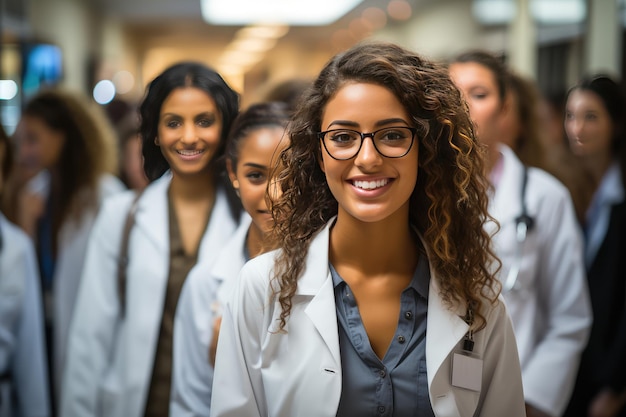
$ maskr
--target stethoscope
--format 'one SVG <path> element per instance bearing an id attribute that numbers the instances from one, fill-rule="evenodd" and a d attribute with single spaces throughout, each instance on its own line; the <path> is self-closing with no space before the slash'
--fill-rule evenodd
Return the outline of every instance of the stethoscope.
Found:
<path id="1" fill-rule="evenodd" d="M 524 165 L 523 170 L 521 189 L 521 214 L 515 219 L 516 225 L 516 248 L 514 261 L 504 282 L 502 288 L 502 293 L 507 293 L 513 290 L 518 290 L 519 288 L 518 277 L 521 267 L 523 259 L 523 247 L 528 234 L 534 227 L 534 218 L 528 214 L 525 200 L 528 177 L 528 168 Z"/>

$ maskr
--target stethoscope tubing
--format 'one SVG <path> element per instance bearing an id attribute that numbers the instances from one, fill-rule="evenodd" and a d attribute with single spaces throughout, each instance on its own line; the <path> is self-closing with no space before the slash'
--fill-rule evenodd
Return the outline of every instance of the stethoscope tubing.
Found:
<path id="1" fill-rule="evenodd" d="M 523 258 L 523 248 L 529 231 L 531 231 L 534 225 L 534 218 L 528 214 L 528 211 L 526 205 L 526 191 L 528 179 L 528 169 L 524 164 L 521 187 L 521 214 L 515 219 L 516 225 L 516 248 L 514 261 L 502 285 L 502 293 L 506 294 L 511 291 L 519 289 L 518 280 L 519 273 L 521 269 Z"/>

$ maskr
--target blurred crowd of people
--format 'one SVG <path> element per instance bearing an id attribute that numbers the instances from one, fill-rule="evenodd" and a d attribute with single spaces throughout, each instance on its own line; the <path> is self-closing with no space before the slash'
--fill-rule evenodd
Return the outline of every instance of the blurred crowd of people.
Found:
<path id="1" fill-rule="evenodd" d="M 604 74 L 590 74 L 562 94 L 544 94 L 533 81 L 510 70 L 502 58 L 484 50 L 466 51 L 447 62 L 436 62 L 393 44 L 365 42 L 335 56 L 314 80 L 291 79 L 271 90 L 263 100 L 240 110 L 240 96 L 211 68 L 191 61 L 174 64 L 150 82 L 138 106 L 117 100 L 103 108 L 77 93 L 51 87 L 27 101 L 14 135 L 0 135 L 0 417 L 177 416 L 253 416 L 450 415 L 583 417 L 625 417 L 626 405 L 626 101 L 621 81 Z"/>

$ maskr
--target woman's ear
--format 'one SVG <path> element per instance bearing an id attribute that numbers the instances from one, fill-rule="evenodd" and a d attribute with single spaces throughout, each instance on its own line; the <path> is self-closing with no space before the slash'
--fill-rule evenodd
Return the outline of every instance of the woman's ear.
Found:
<path id="1" fill-rule="evenodd" d="M 235 190 L 238 190 L 240 185 L 236 175 L 236 173 L 233 167 L 233 164 L 231 159 L 226 159 L 226 167 L 228 175 L 232 185 Z"/>
<path id="2" fill-rule="evenodd" d="M 158 137 L 157 135 L 154 139 L 154 143 L 156 146 L 160 146 L 160 142 Z"/>
<path id="3" fill-rule="evenodd" d="M 325 174 L 325 168 L 323 159 L 322 154 L 322 150 L 320 149 L 318 149 L 317 158 L 320 168 Z"/>

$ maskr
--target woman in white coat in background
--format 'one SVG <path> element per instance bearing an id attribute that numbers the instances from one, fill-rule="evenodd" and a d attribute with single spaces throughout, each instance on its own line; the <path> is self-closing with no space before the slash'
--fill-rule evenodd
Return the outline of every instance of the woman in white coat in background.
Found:
<path id="1" fill-rule="evenodd" d="M 104 199 L 125 189 L 121 181 L 113 175 L 117 173 L 117 141 L 113 130 L 101 108 L 83 95 L 57 89 L 41 91 L 25 104 L 15 136 L 17 145 L 16 168 L 10 179 L 5 202 L 6 216 L 28 233 L 35 243 L 43 294 L 45 323 L 52 384 L 53 404 L 56 411 L 62 374 L 64 368 L 67 339 L 84 262 L 88 238 L 97 213 Z"/>
<path id="2" fill-rule="evenodd" d="M 455 58 L 449 67 L 450 75 L 463 94 L 476 127 L 476 136 L 487 148 L 487 168 L 494 192 L 490 197 L 489 212 L 499 223 L 500 227 L 493 239 L 494 250 L 503 263 L 499 275 L 503 288 L 503 295 L 512 318 L 519 350 L 528 416 L 562 416 L 571 395 L 581 355 L 588 339 L 592 318 L 584 268 L 582 239 L 571 199 L 567 189 L 553 177 L 539 169 L 525 167 L 512 150 L 499 142 L 501 119 L 506 109 L 504 100 L 506 96 L 507 70 L 495 56 L 483 51 L 470 51 Z M 490 233 L 497 230 L 490 227 Z"/>
<path id="3" fill-rule="evenodd" d="M 498 299 L 497 281 L 491 272 L 490 240 L 482 225 L 488 220 L 486 186 L 481 155 L 459 93 L 442 68 L 397 45 L 366 42 L 332 58 L 312 86 L 305 94 L 290 126 L 290 146 L 278 157 L 281 165 L 275 178 L 283 195 L 272 203 L 278 249 L 248 261 L 239 275 L 238 287 L 224 309 L 216 357 L 211 408 L 211 416 L 316 416 L 524 416 L 524 407 L 519 362 L 511 325 L 504 306 Z"/>
<path id="4" fill-rule="evenodd" d="M 215 71 L 197 63 L 181 63 L 168 68 L 150 83 L 140 109 L 145 171 L 151 182 L 136 201 L 132 224 L 126 241 L 124 230 L 135 196 L 130 192 L 108 200 L 99 214 L 90 240 L 75 316 L 71 330 L 60 414 L 66 417 L 110 416 L 115 417 L 168 416 L 171 375 L 173 320 L 180 291 L 188 272 L 198 261 L 215 262 L 224 243 L 233 234 L 240 216 L 238 204 L 231 204 L 223 184 L 227 177 L 218 161 L 224 151 L 226 135 L 238 111 L 238 96 Z M 118 266 L 127 273 L 125 279 L 118 278 Z M 123 240 L 128 242 L 127 253 L 122 253 Z"/>
<path id="5" fill-rule="evenodd" d="M 0 417 L 47 417 L 51 415 L 48 376 L 40 285 L 35 253 L 32 242 L 24 232 L 5 218 L 0 211 Z M 5 180 L 11 170 L 12 162 L 12 154 L 9 141 L 3 129 L 0 127 L 0 195 Z"/>
<path id="6" fill-rule="evenodd" d="M 174 355 L 171 409 L 170 415 L 174 417 L 193 416 L 209 416 L 210 408 L 212 378 L 216 341 L 221 319 L 219 312 L 222 304 L 228 299 L 236 284 L 236 279 L 245 262 L 271 248 L 268 235 L 273 225 L 271 214 L 266 201 L 266 194 L 270 172 L 275 156 L 286 146 L 287 140 L 285 129 L 289 120 L 289 111 L 286 103 L 273 102 L 252 105 L 234 121 L 228 140 L 225 157 L 230 180 L 241 199 L 243 207 L 249 216 L 240 225 L 238 230 L 224 247 L 217 262 L 210 264 L 199 263 L 190 273 L 180 298 L 180 306 L 176 314 L 174 336 Z"/>

